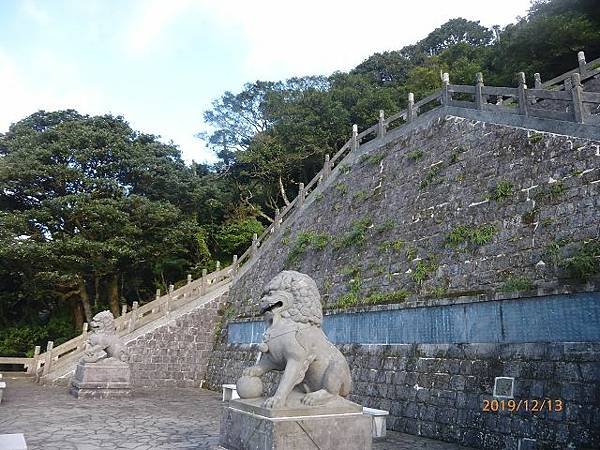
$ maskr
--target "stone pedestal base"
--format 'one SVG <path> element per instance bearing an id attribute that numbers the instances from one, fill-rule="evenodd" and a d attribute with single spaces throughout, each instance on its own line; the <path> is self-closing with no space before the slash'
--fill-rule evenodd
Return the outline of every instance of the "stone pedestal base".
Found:
<path id="1" fill-rule="evenodd" d="M 70 394 L 78 398 L 102 398 L 129 397 L 131 393 L 130 377 L 130 369 L 128 364 L 124 362 L 112 359 L 108 359 L 93 363 L 79 362 L 76 368 L 69 390 Z"/>
<path id="2" fill-rule="evenodd" d="M 371 450 L 372 443 L 371 419 L 363 414 L 361 406 L 346 402 L 359 407 L 359 412 L 353 407 L 349 409 L 353 412 L 326 413 L 327 407 L 311 407 L 306 415 L 300 411 L 294 411 L 289 416 L 269 417 L 251 411 L 259 401 L 255 400 L 232 400 L 224 410 L 221 425 L 220 445 L 229 450 L 267 449 L 272 450 L 313 450 L 317 448 L 323 450 Z M 323 413 L 319 414 L 319 408 L 323 408 Z M 334 409 L 341 409 L 339 405 Z"/>

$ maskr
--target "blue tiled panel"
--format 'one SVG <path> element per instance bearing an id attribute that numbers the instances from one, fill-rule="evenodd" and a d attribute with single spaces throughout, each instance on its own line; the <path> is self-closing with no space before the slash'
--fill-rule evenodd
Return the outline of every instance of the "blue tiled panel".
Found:
<path id="1" fill-rule="evenodd" d="M 343 313 L 326 316 L 322 327 L 333 343 L 389 344 L 404 343 L 469 343 L 500 342 L 510 343 L 525 342 L 600 342 L 600 292 L 564 295 L 441 306 L 355 313 Z M 264 328 L 263 321 L 229 323 L 229 343 L 256 343 L 261 341 Z"/>

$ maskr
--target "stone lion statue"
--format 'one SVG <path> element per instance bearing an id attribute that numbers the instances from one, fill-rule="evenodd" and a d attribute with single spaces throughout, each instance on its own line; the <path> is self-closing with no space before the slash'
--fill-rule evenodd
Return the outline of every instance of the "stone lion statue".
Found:
<path id="1" fill-rule="evenodd" d="M 125 348 L 120 341 L 116 329 L 113 314 L 109 311 L 102 311 L 94 316 L 90 324 L 90 332 L 85 345 L 84 354 L 81 359 L 83 362 L 93 363 L 105 359 L 113 358 L 122 361 L 127 361 L 128 355 Z"/>
<path id="2" fill-rule="evenodd" d="M 343 354 L 328 340 L 321 327 L 322 319 L 322 310 L 319 291 L 314 280 L 307 275 L 294 271 L 283 271 L 273 278 L 265 287 L 260 303 L 261 311 L 266 321 L 267 329 L 259 349 L 262 353 L 257 364 L 244 370 L 243 377 L 259 377 L 272 370 L 283 371 L 281 380 L 274 395 L 265 401 L 264 406 L 270 408 L 278 408 L 284 406 L 292 389 L 302 394 L 301 403 L 308 406 L 322 405 L 330 401 L 349 394 L 351 387 L 351 378 L 349 366 Z"/>

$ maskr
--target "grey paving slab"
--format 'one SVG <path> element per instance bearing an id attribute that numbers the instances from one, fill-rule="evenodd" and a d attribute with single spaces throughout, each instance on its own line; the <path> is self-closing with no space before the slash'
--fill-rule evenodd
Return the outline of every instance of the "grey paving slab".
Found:
<path id="1" fill-rule="evenodd" d="M 29 450 L 72 450 L 121 449 L 143 450 L 192 449 L 218 449 L 219 427 L 222 409 L 221 394 L 197 388 L 135 388 L 131 398 L 117 399 L 78 400 L 69 395 L 67 388 L 59 386 L 40 386 L 26 379 L 13 379 L 0 407 L 0 434 L 21 433 L 25 435 Z M 377 450 L 407 449 L 450 450 L 465 449 L 463 447 L 410 435 L 389 432 L 387 438 L 375 442 L 373 448 Z"/>

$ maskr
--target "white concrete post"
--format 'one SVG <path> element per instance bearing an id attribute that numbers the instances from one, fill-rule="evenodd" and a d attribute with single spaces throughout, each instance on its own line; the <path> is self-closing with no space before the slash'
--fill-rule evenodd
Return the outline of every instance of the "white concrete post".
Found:
<path id="1" fill-rule="evenodd" d="M 351 151 L 356 151 L 358 148 L 358 126 L 355 124 L 352 126 Z"/>
<path id="2" fill-rule="evenodd" d="M 234 275 L 237 274 L 238 268 L 238 255 L 233 255 L 232 270 L 232 276 L 236 276 Z"/>
<path id="3" fill-rule="evenodd" d="M 252 257 L 256 256 L 258 249 L 258 237 L 256 233 L 254 233 L 252 239 L 251 253 L 251 257 Z"/>
<path id="4" fill-rule="evenodd" d="M 201 295 L 205 295 L 207 291 L 207 270 L 205 267 L 203 270 L 202 268 L 201 287 Z"/>
<path id="5" fill-rule="evenodd" d="M 450 82 L 448 73 L 443 73 L 442 78 L 442 105 L 447 106 L 448 106 L 451 100 L 451 95 L 449 91 L 449 84 Z"/>
<path id="6" fill-rule="evenodd" d="M 534 88 L 537 89 L 542 89 L 542 84 L 541 77 L 540 73 L 535 73 L 534 76 Z"/>
<path id="7" fill-rule="evenodd" d="M 45 362 L 43 372 L 43 376 L 47 375 L 50 372 L 52 364 L 52 359 L 53 341 L 48 341 L 47 346 L 45 358 Z"/>
<path id="8" fill-rule="evenodd" d="M 134 331 L 136 326 L 137 316 L 138 303 L 139 302 L 135 301 L 133 303 L 128 325 L 128 332 L 130 332 Z"/>
<path id="9" fill-rule="evenodd" d="M 89 326 L 87 322 L 84 322 L 82 328 L 82 348 L 84 348 L 87 340 L 87 338 Z"/>
<path id="10" fill-rule="evenodd" d="M 323 168 L 323 180 L 325 180 L 330 176 L 331 172 L 331 168 L 330 155 L 328 154 L 325 155 L 325 160 Z"/>
<path id="11" fill-rule="evenodd" d="M 578 59 L 579 73 L 582 79 L 585 76 L 586 70 L 586 62 L 585 55 L 583 51 L 581 51 L 577 53 Z"/>
<path id="12" fill-rule="evenodd" d="M 279 208 L 276 208 L 275 212 L 274 225 L 275 230 L 279 229 L 279 228 L 281 224 L 281 213 Z"/>
<path id="13" fill-rule="evenodd" d="M 483 96 L 483 92 L 482 92 L 484 84 L 483 81 L 483 75 L 480 71 L 476 74 L 475 95 L 475 99 L 476 107 L 478 110 L 482 110 L 484 101 Z"/>
<path id="14" fill-rule="evenodd" d="M 33 363 L 28 368 L 27 373 L 29 374 L 33 374 L 37 373 L 39 355 L 41 350 L 41 346 L 35 346 L 34 349 L 33 359 Z M 1 375 L 0 378 L 1 380 Z"/>
<path id="15" fill-rule="evenodd" d="M 121 310 L 121 316 L 124 316 L 127 312 L 127 304 L 123 304 Z"/>
<path id="16" fill-rule="evenodd" d="M 518 80 L 518 98 L 519 114 L 524 115 L 528 115 L 527 94 L 527 88 L 525 76 L 525 72 L 520 72 L 517 74 Z"/>
<path id="17" fill-rule="evenodd" d="M 187 283 L 188 285 L 192 283 L 192 276 L 191 274 L 187 274 Z"/>
<path id="18" fill-rule="evenodd" d="M 298 199 L 297 203 L 297 207 L 299 208 L 303 206 L 305 198 L 305 187 L 304 183 L 299 183 Z"/>
<path id="19" fill-rule="evenodd" d="M 384 110 L 379 110 L 379 114 L 378 127 L 377 137 L 382 138 L 383 138 L 386 132 L 385 123 L 385 115 Z"/>
<path id="20" fill-rule="evenodd" d="M 408 98 L 407 111 L 406 122 L 408 123 L 413 121 L 416 116 L 415 114 L 414 105 L 414 95 L 411 91 L 411 93 L 408 93 Z"/>
<path id="21" fill-rule="evenodd" d="M 583 92 L 583 88 L 581 84 L 581 79 L 579 73 L 572 73 L 572 86 L 571 90 L 572 96 L 574 121 L 578 123 L 584 123 L 585 119 L 585 111 L 583 107 L 582 96 Z"/>

